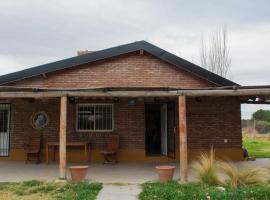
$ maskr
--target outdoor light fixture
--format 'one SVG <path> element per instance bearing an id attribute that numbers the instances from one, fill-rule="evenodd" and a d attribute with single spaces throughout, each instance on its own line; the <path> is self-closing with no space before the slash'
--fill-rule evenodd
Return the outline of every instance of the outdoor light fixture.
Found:
<path id="1" fill-rule="evenodd" d="M 118 97 L 114 97 L 113 99 L 113 103 L 114 102 L 116 103 L 120 101 Z"/>
<path id="2" fill-rule="evenodd" d="M 128 105 L 134 105 L 136 102 L 136 100 L 134 99 L 129 99 L 128 101 Z"/>
<path id="3" fill-rule="evenodd" d="M 73 97 L 68 97 L 69 102 L 71 103 L 75 103 L 75 98 Z"/>

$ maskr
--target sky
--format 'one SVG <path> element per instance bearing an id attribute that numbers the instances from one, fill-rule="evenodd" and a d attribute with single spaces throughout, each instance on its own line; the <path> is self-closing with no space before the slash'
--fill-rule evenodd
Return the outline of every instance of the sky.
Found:
<path id="1" fill-rule="evenodd" d="M 106 0 L 52 0 L 48 1 L 40 0 L 22 0 L 18 1 L 12 0 L 0 0 L 0 75 L 42 64 L 74 56 L 78 50 L 89 50 L 93 51 L 141 40 L 145 40 L 190 61 L 200 65 L 200 46 L 202 37 L 207 38 L 223 26 L 227 27 L 229 40 L 229 44 L 232 60 L 231 70 L 228 78 L 242 85 L 270 85 L 269 75 L 270 71 L 269 55 L 270 57 L 270 0 L 264 0 L 188 0 L 184 1 L 180 0 L 138 0 L 134 1 L 128 0 L 116 0 L 112 1 Z M 242 118 L 249 118 L 254 111 L 261 108 L 270 110 L 270 106 L 254 105 L 242 105 Z"/>

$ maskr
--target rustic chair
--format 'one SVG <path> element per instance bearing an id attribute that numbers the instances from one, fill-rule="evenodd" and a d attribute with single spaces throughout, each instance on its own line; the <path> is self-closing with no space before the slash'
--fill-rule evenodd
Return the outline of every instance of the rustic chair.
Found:
<path id="1" fill-rule="evenodd" d="M 36 163 L 38 163 L 40 162 L 40 158 L 41 142 L 41 135 L 37 133 L 34 134 L 31 134 L 27 143 L 25 143 L 25 145 L 24 149 L 26 154 L 26 158 L 25 163 L 26 163 L 31 160 L 29 159 L 32 158 L 30 157 L 35 158 Z"/>
<path id="2" fill-rule="evenodd" d="M 104 155 L 104 160 L 103 164 L 113 163 L 117 163 L 118 162 L 117 157 L 117 153 L 119 146 L 119 136 L 114 134 L 112 135 L 110 135 L 108 139 L 107 148 L 106 150 L 101 153 Z"/>

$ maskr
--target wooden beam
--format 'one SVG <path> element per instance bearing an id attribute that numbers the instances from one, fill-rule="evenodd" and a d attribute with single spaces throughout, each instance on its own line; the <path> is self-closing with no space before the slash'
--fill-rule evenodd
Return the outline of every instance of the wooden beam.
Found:
<path id="1" fill-rule="evenodd" d="M 187 182 L 188 178 L 188 168 L 187 149 L 187 132 L 186 113 L 186 97 L 184 96 L 180 96 L 178 97 L 179 113 L 179 142 L 180 160 L 180 178 L 181 182 Z"/>
<path id="2" fill-rule="evenodd" d="M 270 96 L 270 88 L 268 89 L 248 89 L 226 90 L 202 90 L 204 89 L 198 90 L 173 90 L 165 91 L 161 90 L 153 91 L 137 91 L 133 90 L 121 91 L 107 91 L 87 90 L 83 90 L 71 91 L 67 90 L 51 91 L 47 90 L 41 91 L 35 91 L 31 92 L 25 91 L 11 91 L 7 92 L 7 91 L 0 92 L 0 98 L 55 98 L 63 96 L 86 97 L 145 97 L 167 97 L 190 96 L 201 96 L 199 97 L 206 96 Z"/>
<path id="3" fill-rule="evenodd" d="M 264 101 L 249 101 L 251 102 L 247 101 L 241 101 L 241 104 L 255 104 L 264 105 L 262 104 L 269 105 L 270 103 L 270 102 L 266 101 L 268 102 Z"/>
<path id="4" fill-rule="evenodd" d="M 84 97 L 136 97 L 152 97 L 171 96 L 176 96 L 177 92 L 161 91 L 110 91 L 106 92 L 100 91 L 41 91 L 39 92 L 0 92 L 0 98 L 55 98 L 63 96 Z"/>
<path id="5" fill-rule="evenodd" d="M 60 100 L 60 123 L 59 142 L 59 175 L 61 179 L 66 179 L 66 138 L 67 120 L 67 98 L 66 96 L 62 96 Z"/>

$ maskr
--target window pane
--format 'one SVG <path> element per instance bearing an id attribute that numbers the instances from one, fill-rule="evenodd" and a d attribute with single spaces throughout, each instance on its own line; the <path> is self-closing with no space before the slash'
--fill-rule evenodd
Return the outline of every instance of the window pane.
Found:
<path id="1" fill-rule="evenodd" d="M 112 128 L 106 127 L 104 122 L 106 121 L 106 113 L 104 111 L 106 107 L 111 106 L 109 105 L 96 105 L 95 110 L 95 118 L 96 116 L 95 120 L 96 118 L 95 124 L 96 122 L 96 130 L 108 130 Z"/>
<path id="2" fill-rule="evenodd" d="M 79 106 L 78 107 L 78 115 L 77 126 L 78 130 L 94 130 L 94 107 L 92 106 L 85 105 L 81 105 Z"/>
<path id="3" fill-rule="evenodd" d="M 77 129 L 80 130 L 98 130 L 96 131 L 105 130 L 112 130 L 112 105 L 108 104 L 98 104 L 92 105 L 79 105 L 77 111 Z"/>
<path id="4" fill-rule="evenodd" d="M 8 110 L 0 110 L 0 132 L 7 132 L 7 127 L 8 129 L 7 124 L 8 114 Z"/>

